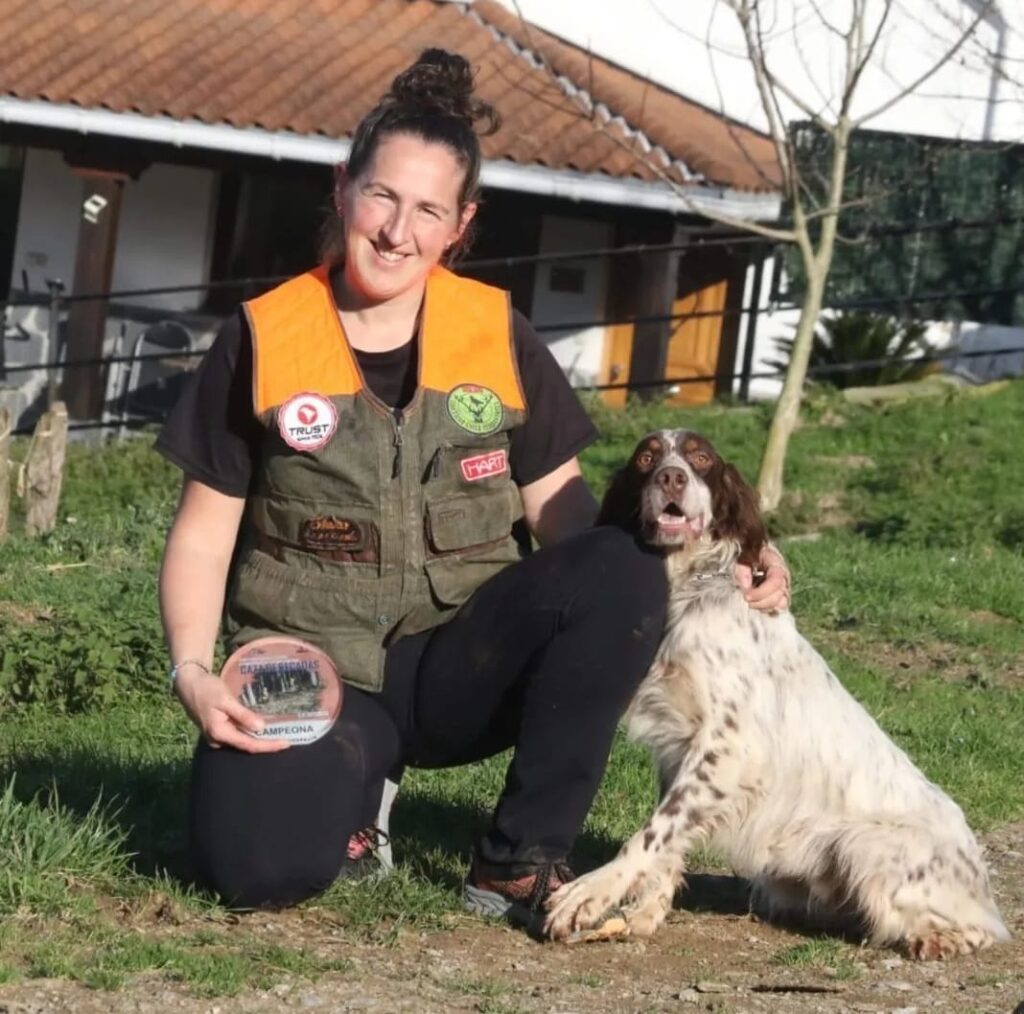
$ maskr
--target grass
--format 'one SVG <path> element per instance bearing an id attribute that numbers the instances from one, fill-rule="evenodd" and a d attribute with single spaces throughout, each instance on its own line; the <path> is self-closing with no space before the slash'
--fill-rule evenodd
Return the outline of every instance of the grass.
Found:
<path id="1" fill-rule="evenodd" d="M 823 972 L 838 980 L 848 980 L 856 978 L 861 972 L 850 955 L 856 953 L 855 949 L 834 938 L 820 937 L 785 949 L 775 954 L 771 960 L 773 964 L 784 967 L 810 970 Z"/>
<path id="2" fill-rule="evenodd" d="M 177 475 L 141 439 L 99 451 L 72 447 L 59 525 L 53 534 L 32 542 L 15 535 L 0 547 L 0 971 L 0 983 L 42 975 L 64 976 L 107 990 L 146 970 L 180 982 L 200 996 L 230 995 L 246 987 L 347 971 L 331 954 L 269 943 L 192 888 L 184 840 L 184 798 L 194 730 L 165 693 L 164 657 L 155 599 L 155 579 L 164 533 L 176 500 Z M 825 393 L 813 394 L 792 442 L 785 499 L 771 526 L 794 571 L 796 613 L 803 629 L 847 685 L 932 778 L 952 792 L 978 828 L 1024 817 L 1024 507 L 1019 506 L 1024 477 L 1024 382 L 994 395 L 876 409 L 850 407 Z M 460 920 L 458 890 L 470 848 L 503 781 L 505 757 L 453 771 L 409 771 L 393 821 L 400 870 L 386 881 L 336 886 L 306 910 L 304 921 L 381 946 L 395 945 L 407 929 L 440 929 Z M 678 409 L 638 404 L 618 414 L 590 404 L 603 438 L 582 457 L 587 477 L 600 490 L 642 433 L 660 426 L 689 425 L 708 434 L 749 476 L 754 474 L 769 416 L 763 407 Z M 577 848 L 582 866 L 606 859 L 648 813 L 656 791 L 645 754 L 621 738 Z M 845 947 L 835 941 L 812 940 L 776 955 L 779 964 L 816 965 L 842 975 Z M 448 985 L 478 998 L 480 1010 L 506 1009 L 498 982 L 468 979 Z"/>

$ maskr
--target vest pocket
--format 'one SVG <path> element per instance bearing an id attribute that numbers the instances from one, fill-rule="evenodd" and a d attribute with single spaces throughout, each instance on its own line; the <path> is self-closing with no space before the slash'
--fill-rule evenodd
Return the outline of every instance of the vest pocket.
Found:
<path id="1" fill-rule="evenodd" d="M 519 547 L 510 533 L 516 517 L 512 497 L 518 498 L 518 492 L 512 488 L 506 488 L 487 496 L 473 496 L 461 495 L 427 503 L 425 520 L 426 568 L 429 583 L 435 599 L 446 606 L 459 605 L 482 583 L 509 563 L 520 559 Z"/>
<path id="2" fill-rule="evenodd" d="M 327 572 L 303 568 L 292 562 L 282 562 L 258 550 L 251 550 L 240 563 L 231 586 L 227 607 L 228 626 L 233 642 L 240 643 L 270 632 L 301 637 L 328 652 L 344 674 L 347 659 L 338 653 L 338 646 L 347 639 L 357 641 L 362 637 L 372 638 L 378 588 L 377 576 L 355 577 L 345 568 Z"/>

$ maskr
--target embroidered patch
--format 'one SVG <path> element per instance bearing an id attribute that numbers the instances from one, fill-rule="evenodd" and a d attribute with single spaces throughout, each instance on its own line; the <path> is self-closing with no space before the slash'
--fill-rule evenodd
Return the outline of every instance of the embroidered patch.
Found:
<path id="1" fill-rule="evenodd" d="M 330 516 L 318 516 L 303 522 L 300 538 L 303 545 L 309 548 L 331 550 L 341 549 L 356 551 L 363 548 L 365 540 L 362 526 L 355 520 Z"/>
<path id="2" fill-rule="evenodd" d="M 508 471 L 507 453 L 503 448 L 462 459 L 459 464 L 464 479 L 469 482 L 474 482 L 483 479 L 504 474 Z"/>
<path id="3" fill-rule="evenodd" d="M 485 387 L 471 384 L 462 384 L 451 390 L 447 398 L 447 410 L 453 421 L 468 432 L 478 435 L 488 435 L 498 430 L 503 422 L 503 406 L 496 393 Z"/>
<path id="4" fill-rule="evenodd" d="M 327 444 L 336 431 L 338 420 L 336 408 L 328 399 L 318 394 L 305 392 L 294 396 L 282 405 L 278 411 L 278 429 L 283 440 L 292 448 L 301 451 L 313 451 L 321 448 Z"/>

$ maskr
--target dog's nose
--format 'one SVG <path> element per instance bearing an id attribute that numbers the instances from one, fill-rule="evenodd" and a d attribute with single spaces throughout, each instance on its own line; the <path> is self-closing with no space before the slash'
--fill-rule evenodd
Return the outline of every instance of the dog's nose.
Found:
<path id="1" fill-rule="evenodd" d="M 666 493 L 673 493 L 678 492 L 684 489 L 688 481 L 686 473 L 683 469 L 675 467 L 666 467 L 660 471 L 656 477 L 656 484 Z"/>

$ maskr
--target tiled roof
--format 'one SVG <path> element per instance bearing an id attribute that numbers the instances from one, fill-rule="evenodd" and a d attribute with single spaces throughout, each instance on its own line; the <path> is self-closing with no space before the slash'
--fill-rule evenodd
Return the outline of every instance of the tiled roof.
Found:
<path id="1" fill-rule="evenodd" d="M 397 73 L 429 45 L 461 52 L 477 69 L 477 94 L 497 107 L 503 118 L 502 128 L 483 142 L 485 158 L 649 181 L 663 172 L 678 182 L 697 182 L 749 190 L 771 190 L 774 160 L 768 139 L 517 19 L 491 0 L 469 5 L 422 0 L 94 0 L 0 0 L 0 24 L 4 25 L 5 58 L 0 65 L 0 94 L 64 104 L 330 137 L 347 137 Z"/>

